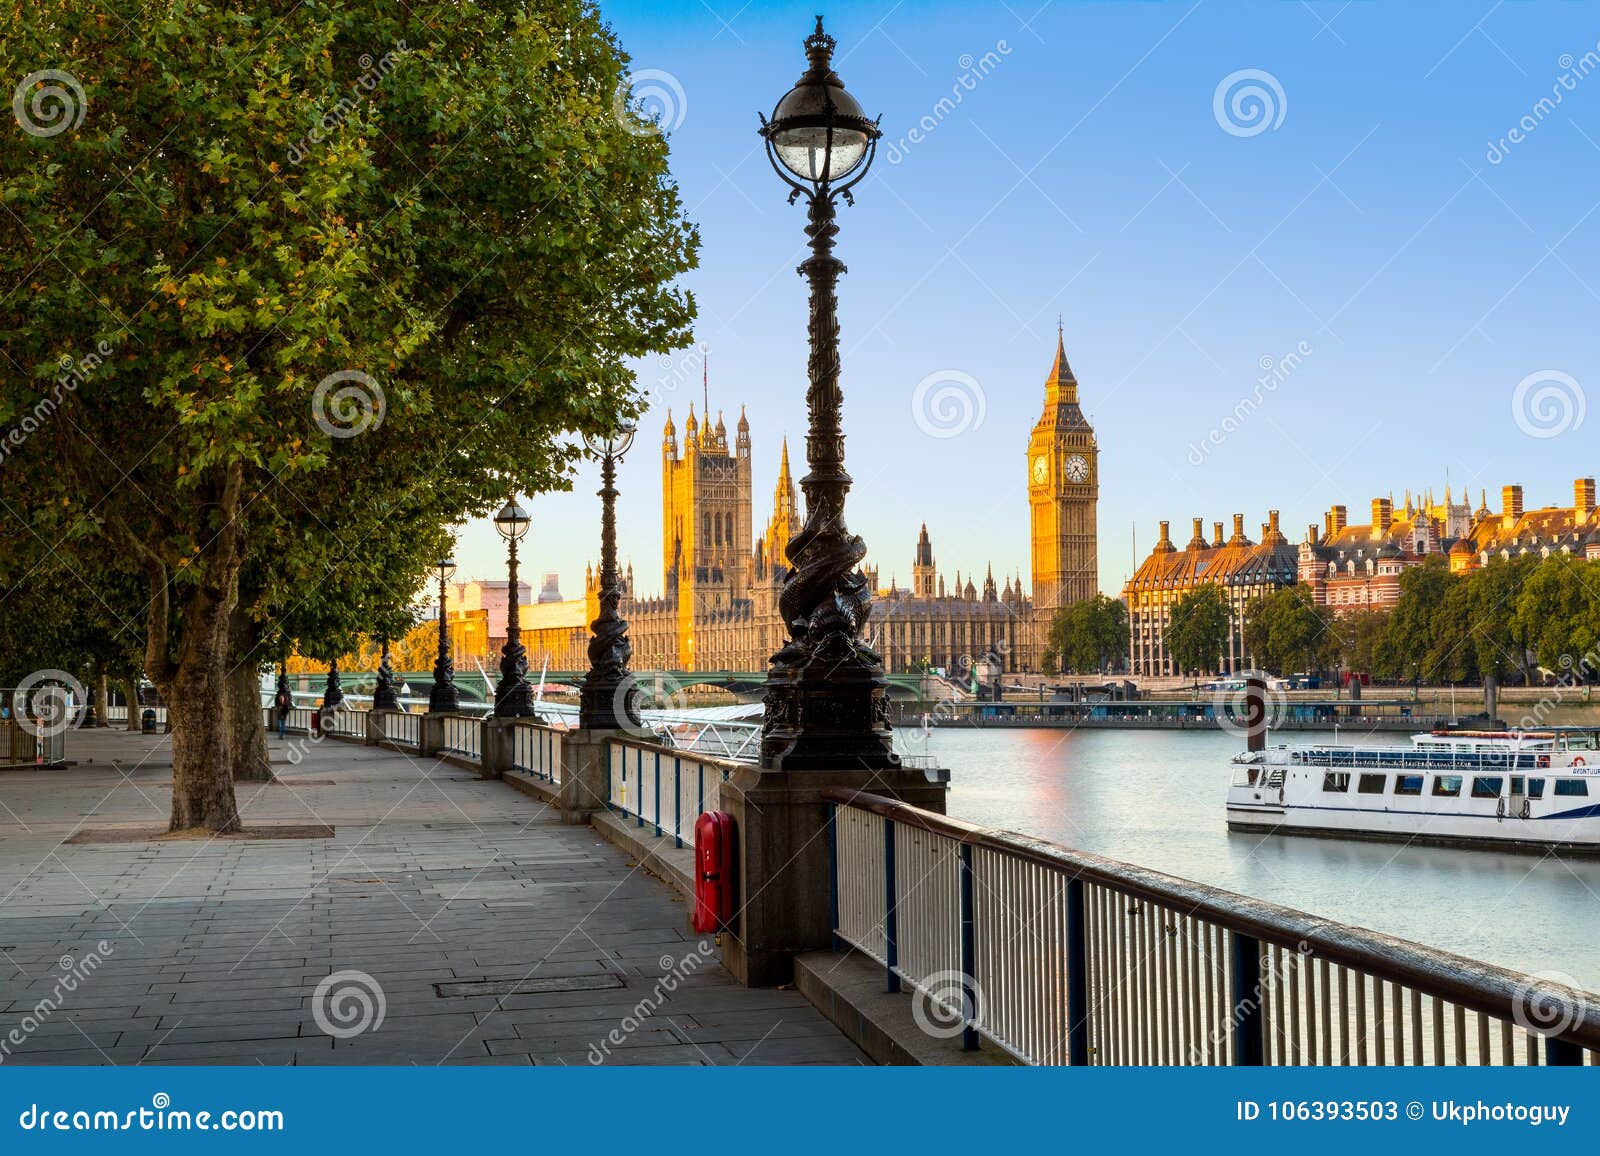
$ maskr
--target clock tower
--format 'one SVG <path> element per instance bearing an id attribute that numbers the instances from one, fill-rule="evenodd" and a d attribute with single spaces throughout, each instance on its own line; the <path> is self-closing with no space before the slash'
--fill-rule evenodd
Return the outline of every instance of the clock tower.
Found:
<path id="1" fill-rule="evenodd" d="M 1079 407 L 1078 385 L 1065 355 L 1063 334 L 1058 326 L 1058 349 L 1046 383 L 1043 412 L 1032 431 L 1028 448 L 1028 488 L 1031 516 L 1032 602 L 1041 625 L 1046 628 L 1058 608 L 1098 594 L 1096 509 L 1098 494 L 1098 455 L 1094 433 Z"/>

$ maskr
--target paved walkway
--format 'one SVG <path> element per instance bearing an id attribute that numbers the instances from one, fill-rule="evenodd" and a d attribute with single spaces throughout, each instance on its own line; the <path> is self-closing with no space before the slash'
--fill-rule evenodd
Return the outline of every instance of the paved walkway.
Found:
<path id="1" fill-rule="evenodd" d="M 246 826 L 332 824 L 333 838 L 264 840 L 218 839 L 65 842 L 107 828 L 164 829 L 170 802 L 170 741 L 113 731 L 84 731 L 68 737 L 68 770 L 0 770 L 0 1062 L 97 1064 L 242 1063 L 584 1064 L 589 1063 L 858 1063 L 865 1057 L 796 992 L 740 988 L 688 929 L 683 902 L 588 828 L 563 826 L 543 807 L 509 787 L 446 764 L 334 741 L 270 740 L 275 752 L 298 751 L 302 761 L 277 766 L 285 784 L 239 786 Z"/>

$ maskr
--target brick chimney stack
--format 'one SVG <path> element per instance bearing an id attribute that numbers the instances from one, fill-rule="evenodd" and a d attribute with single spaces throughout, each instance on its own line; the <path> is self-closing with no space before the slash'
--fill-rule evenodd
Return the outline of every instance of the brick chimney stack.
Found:
<path id="1" fill-rule="evenodd" d="M 1593 477 L 1577 479 L 1574 483 L 1574 515 L 1581 522 L 1587 521 L 1596 506 L 1596 481 Z"/>
<path id="2" fill-rule="evenodd" d="M 1371 505 L 1373 534 L 1375 538 L 1387 533 L 1392 523 L 1393 509 L 1392 499 L 1384 498 L 1374 498 Z"/>
<path id="3" fill-rule="evenodd" d="M 1523 491 L 1521 485 L 1509 485 L 1502 488 L 1502 511 L 1503 523 L 1507 528 L 1514 523 L 1523 514 Z"/>

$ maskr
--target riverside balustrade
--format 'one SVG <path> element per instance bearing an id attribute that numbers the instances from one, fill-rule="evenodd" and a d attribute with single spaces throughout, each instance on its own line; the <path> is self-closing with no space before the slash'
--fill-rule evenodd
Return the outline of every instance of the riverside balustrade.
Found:
<path id="1" fill-rule="evenodd" d="M 483 748 L 482 741 L 484 720 L 478 717 L 448 714 L 443 717 L 443 731 L 442 752 L 473 760 L 481 760 Z"/>
<path id="2" fill-rule="evenodd" d="M 379 733 L 384 740 L 401 746 L 420 747 L 422 716 L 414 713 L 394 711 L 380 711 L 377 718 Z"/>
<path id="3" fill-rule="evenodd" d="M 513 769 L 520 770 L 546 782 L 557 783 L 562 782 L 562 732 L 546 726 L 518 721 L 513 727 L 511 764 Z"/>
<path id="4" fill-rule="evenodd" d="M 615 738 L 609 742 L 610 784 L 609 802 L 613 809 L 634 817 L 638 826 L 651 825 L 657 836 L 671 834 L 677 847 L 694 846 L 694 823 L 703 812 L 720 810 L 721 786 L 742 764 L 728 760 L 683 754 L 661 745 Z"/>
<path id="5" fill-rule="evenodd" d="M 903 983 L 923 993 L 972 1048 L 981 1036 L 1026 1063 L 1088 1065 L 1159 1064 L 1373 1065 L 1594 1064 L 1600 1045 L 1600 997 L 1383 935 L 1020 835 L 982 828 L 872 795 L 829 789 L 833 924 L 837 938 L 883 965 L 891 992 Z"/>

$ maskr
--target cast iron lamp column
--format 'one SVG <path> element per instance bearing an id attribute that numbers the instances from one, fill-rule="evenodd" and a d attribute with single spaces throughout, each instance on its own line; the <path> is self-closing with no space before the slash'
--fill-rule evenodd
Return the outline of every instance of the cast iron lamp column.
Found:
<path id="1" fill-rule="evenodd" d="M 507 635 L 500 664 L 501 679 L 497 688 L 493 713 L 497 717 L 535 717 L 530 688 L 525 677 L 527 665 L 526 652 L 520 640 L 517 543 L 527 532 L 531 522 L 528 513 L 511 497 L 494 518 L 495 529 L 508 542 L 508 590 Z"/>
<path id="2" fill-rule="evenodd" d="M 774 170 L 791 188 L 790 202 L 806 197 L 811 255 L 797 268 L 810 284 L 807 474 L 801 481 L 807 507 L 804 525 L 786 547 L 790 568 L 778 603 L 790 639 L 772 658 L 765 698 L 761 766 L 785 771 L 897 768 L 887 716 L 887 681 L 881 659 L 860 637 L 870 614 L 871 592 L 859 566 L 867 551 L 863 540 L 848 531 L 843 511 L 851 480 L 844 467 L 836 284 L 845 267 L 833 254 L 837 197 L 853 204 L 851 190 L 869 170 L 880 133 L 829 66 L 835 41 L 824 33 L 821 18 L 804 45 L 810 68 L 762 122 L 761 132 Z"/>
<path id="3" fill-rule="evenodd" d="M 433 684 L 430 691 L 428 714 L 459 712 L 459 693 L 453 682 L 453 665 L 451 660 L 447 621 L 447 584 L 455 571 L 455 563 L 447 558 L 438 560 L 436 567 L 439 585 L 439 614 L 437 659 L 433 671 Z"/>
<path id="4" fill-rule="evenodd" d="M 398 711 L 400 707 L 393 678 L 393 673 L 390 654 L 390 641 L 386 635 L 381 639 L 381 651 L 371 709 L 378 711 Z"/>
<path id="5" fill-rule="evenodd" d="M 343 701 L 342 683 L 337 665 L 336 657 L 330 663 L 323 699 L 323 708 L 336 708 L 341 706 Z"/>
<path id="6" fill-rule="evenodd" d="M 627 622 L 619 615 L 620 583 L 616 553 L 615 500 L 618 492 L 615 486 L 616 466 L 633 442 L 636 426 L 633 421 L 623 421 L 609 437 L 586 437 L 587 446 L 602 462 L 602 540 L 598 616 L 591 625 L 592 636 L 588 649 L 590 665 L 581 689 L 580 706 L 580 729 L 640 729 L 643 724 L 637 708 L 638 689 L 628 666 L 632 654 Z"/>

